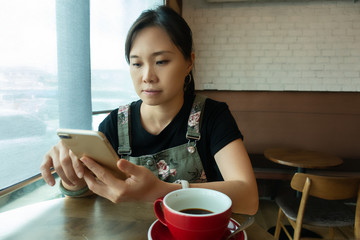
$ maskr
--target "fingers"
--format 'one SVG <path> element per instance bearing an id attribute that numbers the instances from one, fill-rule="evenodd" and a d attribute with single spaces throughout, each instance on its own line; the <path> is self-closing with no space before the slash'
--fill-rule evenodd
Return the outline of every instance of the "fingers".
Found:
<path id="1" fill-rule="evenodd" d="M 80 161 L 79 160 L 75 154 L 70 150 L 69 151 L 69 155 L 72 160 L 72 165 L 76 174 L 79 179 L 83 178 L 84 174 L 84 168 L 82 162 Z"/>
<path id="2" fill-rule="evenodd" d="M 124 159 L 120 159 L 117 163 L 118 168 L 122 171 L 126 173 L 128 175 L 133 175 L 137 176 L 137 175 L 141 174 L 141 171 L 139 166 L 132 163 L 131 162 Z"/>
<path id="3" fill-rule="evenodd" d="M 66 185 L 75 186 L 81 182 L 81 176 L 80 179 L 74 169 L 75 167 L 80 176 L 83 174 L 83 167 L 76 156 L 60 141 L 59 143 L 54 146 L 46 153 L 44 157 L 43 162 L 40 167 L 41 172 L 44 179 L 48 185 L 53 186 L 55 185 L 55 180 L 51 173 L 51 168 L 54 168 L 57 173 Z"/>
<path id="4" fill-rule="evenodd" d="M 85 181 L 89 189 L 94 193 L 107 198 L 107 187 L 104 183 L 97 179 L 94 175 L 89 169 L 85 169 L 83 178 Z"/>
<path id="5" fill-rule="evenodd" d="M 100 165 L 90 158 L 86 157 L 82 157 L 80 160 L 97 178 L 99 180 L 104 183 L 109 184 L 113 182 L 114 178 L 110 172 L 111 171 L 109 171 Z"/>
<path id="6" fill-rule="evenodd" d="M 86 167 L 84 171 L 84 179 L 90 190 L 95 193 L 108 199 L 114 202 L 118 202 L 119 195 L 121 195 L 121 190 L 123 182 L 115 177 L 111 172 L 97 163 L 93 160 L 87 157 L 82 157 L 80 160 Z"/>
<path id="7" fill-rule="evenodd" d="M 88 157 L 83 157 L 79 160 L 86 166 L 84 174 L 84 179 L 90 190 L 95 193 L 106 198 L 115 203 L 117 202 L 131 200 L 152 200 L 162 195 L 163 190 L 163 185 L 159 186 L 161 182 L 151 171 L 144 167 L 136 165 L 124 159 L 119 160 L 117 163 L 119 169 L 129 176 L 126 180 L 119 179 L 109 170 L 103 167 Z"/>
<path id="8" fill-rule="evenodd" d="M 48 185 L 53 186 L 55 185 L 55 180 L 52 174 L 51 173 L 51 169 L 53 166 L 52 162 L 49 155 L 47 154 L 46 154 L 43 159 L 43 161 L 40 167 L 40 171 L 45 181 Z"/>
<path id="9" fill-rule="evenodd" d="M 70 150 L 66 148 L 67 149 L 61 149 L 59 156 L 59 160 L 54 162 L 55 168 L 55 169 L 63 181 L 67 184 L 71 186 L 76 186 L 79 180 L 79 179 L 76 174 L 73 166 L 73 162 L 78 161 L 77 157 L 75 155 L 75 159 L 70 158 Z"/>
<path id="10" fill-rule="evenodd" d="M 164 182 L 159 179 L 155 174 L 145 167 L 134 164 L 124 159 L 120 159 L 117 163 L 118 168 L 129 176 L 125 181 L 124 192 L 121 197 L 124 199 L 140 200 L 145 201 L 152 201 L 163 195 L 165 187 L 164 186 Z"/>

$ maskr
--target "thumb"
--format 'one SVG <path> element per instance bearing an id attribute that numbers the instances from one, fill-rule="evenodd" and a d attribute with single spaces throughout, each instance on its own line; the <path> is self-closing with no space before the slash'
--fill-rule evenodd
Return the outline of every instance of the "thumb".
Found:
<path id="1" fill-rule="evenodd" d="M 139 166 L 136 165 L 125 159 L 121 159 L 117 162 L 117 166 L 120 170 L 124 172 L 128 175 L 137 175 L 139 172 Z"/>

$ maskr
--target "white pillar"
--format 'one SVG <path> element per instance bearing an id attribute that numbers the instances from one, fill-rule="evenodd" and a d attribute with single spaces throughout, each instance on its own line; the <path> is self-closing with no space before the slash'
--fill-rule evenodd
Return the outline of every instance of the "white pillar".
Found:
<path id="1" fill-rule="evenodd" d="M 59 124 L 60 128 L 92 129 L 92 116 L 91 93 L 91 75 L 90 52 L 90 9 L 89 0 L 56 0 L 56 13 L 58 65 L 59 107 Z"/>

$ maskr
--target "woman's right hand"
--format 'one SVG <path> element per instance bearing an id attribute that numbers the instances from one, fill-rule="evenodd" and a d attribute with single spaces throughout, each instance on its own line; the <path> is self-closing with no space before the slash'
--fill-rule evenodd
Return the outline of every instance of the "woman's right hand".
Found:
<path id="1" fill-rule="evenodd" d="M 52 174 L 51 175 L 52 168 L 54 169 L 62 180 L 63 186 L 70 190 L 74 190 L 79 189 L 85 186 L 86 184 L 83 178 L 84 174 L 84 167 L 83 165 L 72 151 L 61 141 L 60 141 L 50 149 L 45 155 L 42 163 L 40 168 L 42 176 L 47 184 L 51 186 L 55 186 L 55 180 Z"/>

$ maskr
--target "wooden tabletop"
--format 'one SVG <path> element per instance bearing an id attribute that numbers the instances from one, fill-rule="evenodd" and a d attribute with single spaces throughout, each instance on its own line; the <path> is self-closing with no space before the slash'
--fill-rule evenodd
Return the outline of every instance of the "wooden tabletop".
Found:
<path id="1" fill-rule="evenodd" d="M 114 204 L 108 200 L 98 197 L 92 197 L 90 198 L 61 198 L 38 203 L 1 213 L 0 214 L 0 239 L 14 239 L 18 240 L 27 239 L 99 239 L 104 240 L 108 239 L 125 240 L 143 240 L 147 239 L 148 230 L 151 225 L 156 219 L 153 209 L 153 204 L 144 202 L 130 202 Z M 272 235 L 255 223 L 246 229 L 248 240 L 269 239 L 273 239 Z M 244 220 L 243 216 L 234 213 L 232 217 L 240 223 Z"/>
<path id="2" fill-rule="evenodd" d="M 340 165 L 344 162 L 342 159 L 336 156 L 326 153 L 319 152 L 299 149 L 285 148 L 273 148 L 265 150 L 264 154 L 266 158 L 276 163 L 294 167 L 303 168 L 324 168 L 336 166 Z"/>

